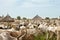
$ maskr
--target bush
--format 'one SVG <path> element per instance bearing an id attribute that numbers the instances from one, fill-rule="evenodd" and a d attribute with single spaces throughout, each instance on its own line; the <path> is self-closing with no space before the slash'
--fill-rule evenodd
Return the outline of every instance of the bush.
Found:
<path id="1" fill-rule="evenodd" d="M 45 35 L 40 35 L 40 34 L 36 36 L 35 36 L 34 40 L 45 40 L 46 39 Z"/>
<path id="2" fill-rule="evenodd" d="M 46 37 L 47 33 L 43 34 L 39 34 L 33 38 L 35 39 L 33 40 L 46 40 Z M 53 34 L 52 38 L 49 38 L 48 36 L 48 40 L 56 40 L 56 34 Z M 50 34 L 49 33 L 49 35 L 50 35 Z"/>

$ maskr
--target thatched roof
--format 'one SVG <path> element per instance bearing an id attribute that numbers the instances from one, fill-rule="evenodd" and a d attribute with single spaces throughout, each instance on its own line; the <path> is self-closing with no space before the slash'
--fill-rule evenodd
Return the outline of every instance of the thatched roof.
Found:
<path id="1" fill-rule="evenodd" d="M 8 15 L 1 20 L 3 22 L 14 22 L 14 19 L 12 18 Z"/>
<path id="2" fill-rule="evenodd" d="M 32 19 L 35 20 L 41 20 L 43 19 L 39 16 L 37 15 Z"/>

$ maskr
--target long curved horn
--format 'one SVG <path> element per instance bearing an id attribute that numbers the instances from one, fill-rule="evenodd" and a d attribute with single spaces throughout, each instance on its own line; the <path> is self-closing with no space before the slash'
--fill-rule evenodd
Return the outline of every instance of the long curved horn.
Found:
<path id="1" fill-rule="evenodd" d="M 21 39 L 19 40 L 23 40 L 22 39 L 26 34 L 27 31 L 25 30 L 24 32 L 22 29 L 21 33 L 22 31 L 21 36 L 20 34 L 17 38 L 17 40 Z"/>

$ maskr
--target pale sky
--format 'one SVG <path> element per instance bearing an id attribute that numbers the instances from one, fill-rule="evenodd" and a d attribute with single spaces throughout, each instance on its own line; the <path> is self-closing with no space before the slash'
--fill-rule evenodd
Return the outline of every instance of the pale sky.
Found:
<path id="1" fill-rule="evenodd" d="M 20 16 L 23 17 L 31 18 L 38 14 L 39 16 L 44 17 L 56 17 L 60 16 L 60 0 L 0 0 L 0 15 L 7 15 L 7 13 L 12 17 Z"/>

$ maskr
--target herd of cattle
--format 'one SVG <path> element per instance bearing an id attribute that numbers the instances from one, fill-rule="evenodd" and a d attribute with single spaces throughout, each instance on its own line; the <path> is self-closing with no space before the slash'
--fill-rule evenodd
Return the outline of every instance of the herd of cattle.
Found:
<path id="1" fill-rule="evenodd" d="M 49 26 L 49 27 L 45 25 L 47 24 L 41 24 L 37 26 L 30 23 L 30 25 L 29 23 L 27 27 L 23 26 L 23 25 L 19 27 L 21 29 L 19 31 L 14 29 L 15 28 L 7 29 L 0 29 L 0 40 L 23 40 L 23 39 L 26 35 L 35 34 L 33 35 L 40 33 L 41 32 L 45 32 L 49 31 L 55 33 L 57 29 L 57 27 L 53 27 Z M 27 38 L 28 38 L 28 37 L 27 36 Z"/>

